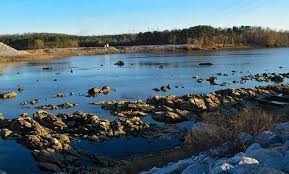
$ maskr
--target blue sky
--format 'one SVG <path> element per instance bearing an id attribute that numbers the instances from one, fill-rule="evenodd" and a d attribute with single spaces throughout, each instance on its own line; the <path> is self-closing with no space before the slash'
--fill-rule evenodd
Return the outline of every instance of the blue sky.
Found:
<path id="1" fill-rule="evenodd" d="M 62 33 L 84 35 L 95 35 L 110 34 L 127 33 L 154 30 L 175 29 L 184 28 L 197 25 L 210 25 L 218 27 L 225 27 L 245 25 L 250 25 L 268 27 L 275 29 L 289 30 L 289 0 L 0 0 L 0 34 L 8 34 L 34 32 L 47 32 Z"/>

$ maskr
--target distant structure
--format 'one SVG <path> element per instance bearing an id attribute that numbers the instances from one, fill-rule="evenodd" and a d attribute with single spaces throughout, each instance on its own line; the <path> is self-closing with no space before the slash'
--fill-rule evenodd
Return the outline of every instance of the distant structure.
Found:
<path id="1" fill-rule="evenodd" d="M 106 45 L 103 47 L 108 48 L 111 46 L 109 44 L 104 44 Z"/>
<path id="2" fill-rule="evenodd" d="M 21 56 L 29 54 L 28 52 L 23 51 L 19 51 L 9 46 L 7 46 L 7 45 L 0 42 L 0 57 L 6 57 L 17 56 Z"/>

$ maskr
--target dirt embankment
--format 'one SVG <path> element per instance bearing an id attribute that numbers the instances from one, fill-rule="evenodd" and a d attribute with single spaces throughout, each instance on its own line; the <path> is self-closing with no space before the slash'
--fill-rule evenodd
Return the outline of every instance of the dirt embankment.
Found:
<path id="1" fill-rule="evenodd" d="M 180 52 L 196 50 L 204 50 L 225 49 L 223 48 L 200 48 L 193 45 L 156 45 L 136 46 L 132 46 L 110 47 L 97 47 L 75 48 L 53 48 L 33 50 L 19 51 L 10 47 L 6 45 L 2 44 L 5 48 L 1 50 L 1 44 L 0 47 L 0 63 L 17 62 L 26 61 L 41 60 L 54 58 L 58 58 L 74 56 L 84 56 L 91 55 L 106 54 L 129 53 L 147 53 L 168 52 Z M 249 48 L 247 47 L 237 47 L 240 48 Z M 230 48 L 229 46 L 225 48 Z"/>

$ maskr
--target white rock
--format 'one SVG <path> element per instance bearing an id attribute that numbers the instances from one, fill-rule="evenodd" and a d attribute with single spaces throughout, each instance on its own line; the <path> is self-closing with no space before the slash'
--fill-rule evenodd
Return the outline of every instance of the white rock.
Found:
<path id="1" fill-rule="evenodd" d="M 224 162 L 220 164 L 215 166 L 214 164 L 215 168 L 214 166 L 211 171 L 210 172 L 210 173 L 215 174 L 219 174 L 224 173 L 228 171 L 233 168 L 234 168 L 233 166 L 225 162 Z"/>
<path id="2" fill-rule="evenodd" d="M 163 168 L 154 168 L 149 171 L 145 172 L 141 172 L 140 174 L 179 174 L 184 171 L 187 167 L 191 165 L 194 162 L 190 159 L 188 160 L 182 160 L 176 163 L 171 163 L 167 166 Z"/>
<path id="3" fill-rule="evenodd" d="M 248 157 L 246 157 L 244 153 L 240 152 L 242 153 L 239 153 L 232 158 L 227 160 L 227 162 L 233 165 L 244 164 L 259 164 L 259 160 L 258 162 L 256 159 Z"/>

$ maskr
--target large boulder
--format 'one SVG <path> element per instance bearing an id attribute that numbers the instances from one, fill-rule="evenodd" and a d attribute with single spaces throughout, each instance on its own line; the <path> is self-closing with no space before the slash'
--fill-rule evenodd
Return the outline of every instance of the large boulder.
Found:
<path id="1" fill-rule="evenodd" d="M 183 160 L 181 161 L 180 161 L 176 163 L 171 163 L 167 166 L 163 168 L 154 168 L 149 171 L 145 172 L 141 172 L 140 174 L 176 174 L 180 173 L 186 169 L 186 168 L 192 164 L 192 160 Z"/>
<path id="2" fill-rule="evenodd" d="M 259 134 L 255 137 L 255 142 L 260 144 L 260 145 L 264 147 L 268 147 L 271 144 L 280 143 L 282 139 L 279 136 L 272 132 L 268 131 L 265 131 Z"/>

